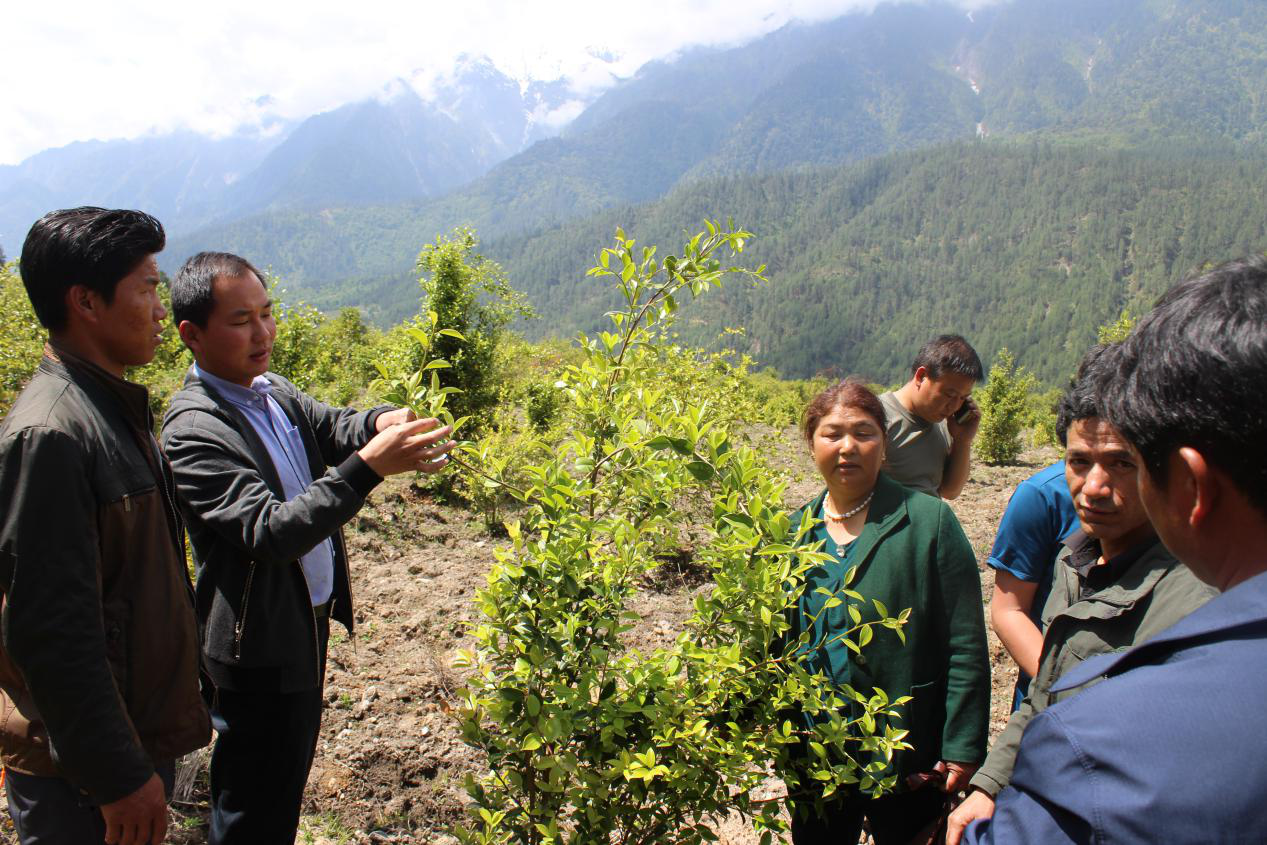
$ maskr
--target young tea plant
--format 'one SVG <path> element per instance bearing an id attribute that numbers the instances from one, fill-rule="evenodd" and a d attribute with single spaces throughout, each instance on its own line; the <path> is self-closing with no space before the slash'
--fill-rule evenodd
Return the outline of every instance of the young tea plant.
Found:
<path id="1" fill-rule="evenodd" d="M 789 633 L 807 572 L 828 558 L 818 547 L 802 543 L 814 518 L 792 524 L 783 503 L 783 485 L 753 451 L 731 435 L 726 400 L 661 379 L 668 328 L 680 302 L 720 286 L 727 275 L 761 281 L 760 273 L 723 263 L 742 252 L 750 233 L 709 222 L 677 255 L 661 259 L 620 232 L 589 275 L 615 282 L 623 304 L 609 315 L 610 329 L 580 340 L 584 358 L 564 369 L 560 382 L 563 440 L 543 451 L 544 460 L 522 469 L 521 509 L 477 599 L 480 615 L 473 631 L 476 646 L 461 653 L 458 663 L 472 672 L 458 709 L 464 739 L 487 757 L 488 772 L 469 779 L 470 817 L 453 831 L 462 843 L 695 844 L 716 839 L 714 820 L 734 810 L 749 817 L 768 843 L 782 827 L 778 803 L 757 792 L 773 772 L 795 790 L 883 792 L 895 785 L 884 764 L 904 744 L 897 707 L 882 691 L 841 688 L 805 668 L 803 654 L 817 645 Z M 710 573 L 713 586 L 693 596 L 691 617 L 669 643 L 652 648 L 635 645 L 639 620 L 630 603 L 646 577 L 687 532 L 693 533 L 693 562 Z M 879 608 L 839 635 L 859 649 L 876 627 L 899 630 L 905 618 Z"/>
<path id="2" fill-rule="evenodd" d="M 406 333 L 420 346 L 415 359 L 422 362 L 420 367 L 407 373 L 393 373 L 383 362 L 375 362 L 374 367 L 380 375 L 370 385 L 371 391 L 383 401 L 401 407 L 409 408 L 418 419 L 435 418 L 453 427 L 454 433 L 467 421 L 465 417 L 454 419 L 446 407 L 448 395 L 460 392 L 460 388 L 440 386 L 438 372 L 450 365 L 443 359 L 431 359 L 431 350 L 436 338 L 445 336 L 462 339 L 462 335 L 454 329 L 437 328 L 438 316 L 432 311 L 427 314 L 424 325 L 415 324 L 406 328 Z"/>

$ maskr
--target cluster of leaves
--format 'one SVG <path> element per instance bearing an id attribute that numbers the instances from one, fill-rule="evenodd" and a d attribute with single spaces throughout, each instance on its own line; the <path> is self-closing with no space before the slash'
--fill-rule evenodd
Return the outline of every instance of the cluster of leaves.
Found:
<path id="1" fill-rule="evenodd" d="M 498 399 L 497 350 L 505 336 L 505 327 L 516 318 L 529 318 L 534 314 L 520 293 L 511 288 L 501 267 L 476 253 L 478 242 L 472 229 L 460 228 L 450 237 L 441 237 L 421 251 L 417 264 L 423 296 L 423 310 L 431 315 L 434 325 L 447 330 L 434 335 L 434 353 L 449 364 L 438 377 L 442 385 L 458 389 L 451 402 L 454 414 L 471 418 L 476 432 L 484 428 Z"/>
<path id="2" fill-rule="evenodd" d="M 422 364 L 417 369 L 403 374 L 395 373 L 381 362 L 374 363 L 379 376 L 370 386 L 371 391 L 388 404 L 410 409 L 417 418 L 435 418 L 457 430 L 469 421 L 468 417 L 454 418 L 449 409 L 449 396 L 462 392 L 460 388 L 441 385 L 439 372 L 451 366 L 446 359 L 432 357 L 432 350 L 438 340 L 445 337 L 463 340 L 462 334 L 453 329 L 440 327 L 438 315 L 430 311 L 425 318 L 417 318 L 413 324 L 404 328 L 405 333 L 414 340 L 416 353 Z"/>
<path id="3" fill-rule="evenodd" d="M 0 409 L 6 412 L 39 362 L 46 333 L 36 317 L 28 299 L 15 263 L 0 264 Z"/>
<path id="4" fill-rule="evenodd" d="M 978 458 L 989 464 L 1013 463 L 1023 449 L 1022 433 L 1032 418 L 1033 396 L 1038 387 L 1038 380 L 1023 368 L 1016 365 L 1014 356 L 1005 348 L 1000 350 L 990 369 L 986 385 L 974 394 L 981 411 L 981 423 L 973 445 Z"/>
<path id="5" fill-rule="evenodd" d="M 805 573 L 825 559 L 823 552 L 799 542 L 814 520 L 790 524 L 775 475 L 729 431 L 730 414 L 702 382 L 665 381 L 663 363 L 679 359 L 665 331 L 681 301 L 721 285 L 724 275 L 760 275 L 721 263 L 720 255 L 741 252 L 749 233 L 710 223 L 681 252 L 662 260 L 619 233 L 590 275 L 615 280 L 624 305 L 610 314 L 611 330 L 581 339 L 582 356 L 560 373 L 564 437 L 524 470 L 524 485 L 511 490 L 521 509 L 477 599 L 482 616 L 474 631 L 476 645 L 459 658 L 473 673 L 459 710 L 464 738 L 488 757 L 489 773 L 469 780 L 470 819 L 454 832 L 463 843 L 696 843 L 715 839 L 710 819 L 734 809 L 752 818 L 768 842 L 781 827 L 777 804 L 753 796 L 772 770 L 797 789 L 882 791 L 894 785 L 884 766 L 906 734 L 895 723 L 904 700 L 892 701 L 881 691 L 841 689 L 804 669 L 799 656 L 816 645 L 788 634 Z M 671 644 L 645 653 L 629 646 L 629 632 L 638 623 L 629 600 L 691 521 L 683 506 L 689 501 L 704 502 L 704 536 L 695 546 L 695 562 L 712 573 L 713 588 L 695 599 L 691 617 Z M 905 619 L 868 606 L 846 586 L 828 602 L 849 605 L 854 626 L 837 634 L 856 650 L 879 625 L 899 631 Z"/>
<path id="6" fill-rule="evenodd" d="M 1100 326 L 1097 332 L 1097 342 L 1101 344 L 1117 343 L 1125 340 L 1129 335 L 1135 324 L 1135 317 L 1127 310 L 1123 310 L 1116 320 Z"/>

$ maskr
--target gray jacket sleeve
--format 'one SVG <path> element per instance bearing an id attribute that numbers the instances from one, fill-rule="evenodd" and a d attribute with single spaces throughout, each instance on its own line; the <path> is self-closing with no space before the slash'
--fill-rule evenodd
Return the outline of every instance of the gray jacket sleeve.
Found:
<path id="1" fill-rule="evenodd" d="M 6 651 L 22 675 L 47 730 L 54 761 L 72 784 L 86 791 L 97 805 L 118 801 L 142 786 L 155 771 L 139 740 L 109 667 L 102 609 L 99 548 L 96 526 L 98 504 L 89 484 L 90 473 L 82 450 L 69 436 L 57 430 L 35 428 L 21 431 L 0 453 L 0 499 L 5 505 L 0 533 L 0 556 L 6 557 L 0 630 Z"/>
<path id="2" fill-rule="evenodd" d="M 162 433 L 164 450 L 171 463 L 181 500 L 189 513 L 254 560 L 269 564 L 288 564 L 300 558 L 353 517 L 381 478 L 350 447 L 344 460 L 313 481 L 303 493 L 288 502 L 274 494 L 252 458 L 244 438 L 223 419 L 206 411 L 188 411 L 171 420 Z M 352 443 L 357 422 L 347 416 L 325 415 L 326 425 L 346 441 L 334 445 L 339 448 Z M 362 432 L 366 422 L 359 422 Z"/>

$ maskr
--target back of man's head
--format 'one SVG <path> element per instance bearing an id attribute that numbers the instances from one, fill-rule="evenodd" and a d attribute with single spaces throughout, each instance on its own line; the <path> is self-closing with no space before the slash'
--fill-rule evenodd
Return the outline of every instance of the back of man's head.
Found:
<path id="1" fill-rule="evenodd" d="M 221 277 L 234 278 L 252 274 L 263 284 L 264 276 L 247 260 L 234 254 L 223 252 L 200 252 L 189 258 L 171 281 L 171 309 L 174 324 L 179 327 L 182 322 L 189 321 L 200 328 L 206 328 L 208 319 L 213 312 L 215 303 L 213 292 L 215 280 Z"/>
<path id="2" fill-rule="evenodd" d="M 112 302 L 117 284 L 149 256 L 162 251 L 165 245 L 165 232 L 156 218 L 139 211 L 82 207 L 50 212 L 32 226 L 25 240 L 20 260 L 20 274 L 37 317 L 46 328 L 55 332 L 64 328 L 68 318 L 66 294 L 74 285 L 81 285 L 99 294 L 107 304 Z"/>
<path id="3" fill-rule="evenodd" d="M 911 373 L 915 374 L 922 366 L 930 378 L 938 379 L 946 374 L 951 373 L 970 377 L 975 383 L 984 379 L 984 369 L 978 355 L 971 345 L 960 335 L 941 335 L 925 343 L 919 351 L 911 367 Z"/>
<path id="4" fill-rule="evenodd" d="M 1267 517 L 1267 391 L 1261 383 L 1267 374 L 1267 256 L 1232 261 L 1173 287 L 1138 324 L 1127 339 L 1113 351 L 1113 369 L 1100 384 L 1102 412 L 1136 448 L 1153 482 L 1166 486 L 1170 456 L 1183 446 L 1194 448 L 1211 465 L 1224 472 L 1258 511 Z"/>

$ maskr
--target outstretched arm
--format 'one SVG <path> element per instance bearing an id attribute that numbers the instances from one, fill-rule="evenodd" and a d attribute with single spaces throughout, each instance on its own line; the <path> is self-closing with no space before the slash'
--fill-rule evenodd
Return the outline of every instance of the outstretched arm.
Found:
<path id="1" fill-rule="evenodd" d="M 436 471 L 444 466 L 436 460 L 452 448 L 451 444 L 435 445 L 451 432 L 431 419 L 391 426 L 373 437 L 356 452 L 312 482 L 305 491 L 287 502 L 276 496 L 247 454 L 245 442 L 227 423 L 208 413 L 189 412 L 173 420 L 163 431 L 163 447 L 171 463 L 183 505 L 189 513 L 257 561 L 282 565 L 300 558 L 356 514 L 368 494 L 385 476 L 413 470 Z"/>

